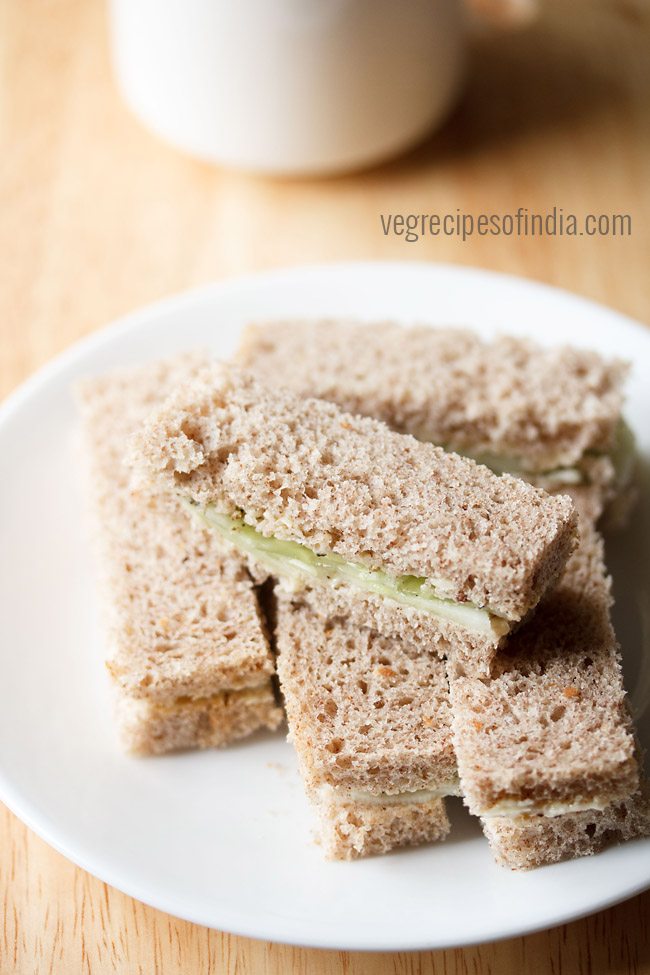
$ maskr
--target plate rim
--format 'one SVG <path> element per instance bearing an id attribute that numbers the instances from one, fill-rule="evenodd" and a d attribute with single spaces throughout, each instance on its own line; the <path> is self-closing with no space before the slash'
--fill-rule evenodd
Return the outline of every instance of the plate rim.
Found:
<path id="1" fill-rule="evenodd" d="M 59 374 L 86 356 L 155 318 L 197 303 L 216 301 L 228 293 L 236 294 L 242 288 L 295 282 L 296 276 L 322 276 L 376 272 L 421 275 L 425 277 L 433 272 L 469 278 L 474 282 L 488 281 L 535 290 L 581 307 L 587 313 L 606 314 L 637 331 L 650 341 L 650 329 L 641 322 L 609 306 L 564 289 L 522 276 L 459 264 L 423 261 L 373 261 L 363 260 L 299 265 L 243 274 L 204 284 L 160 298 L 120 316 L 68 345 L 25 379 L 0 404 L 0 438 L 5 426 L 30 398 Z M 0 765 L 0 799 L 25 825 L 50 846 L 80 868 L 120 891 L 152 907 L 187 921 L 240 936 L 308 948 L 369 952 L 438 950 L 484 944 L 533 933 L 579 919 L 622 902 L 650 888 L 650 876 L 612 894 L 602 893 L 575 910 L 548 911 L 538 922 L 503 924 L 500 929 L 473 935 L 462 940 L 438 938 L 417 942 L 392 938 L 382 940 L 381 934 L 370 944 L 362 938 L 308 937 L 309 921 L 284 918 L 282 932 L 273 931 L 273 920 L 249 920 L 239 911 L 220 912 L 219 927 L 190 910 L 185 911 L 165 890 L 156 900 L 147 889 L 113 875 L 110 865 L 102 858 L 61 840 L 50 823 L 47 813 L 39 810 L 15 788 Z"/>

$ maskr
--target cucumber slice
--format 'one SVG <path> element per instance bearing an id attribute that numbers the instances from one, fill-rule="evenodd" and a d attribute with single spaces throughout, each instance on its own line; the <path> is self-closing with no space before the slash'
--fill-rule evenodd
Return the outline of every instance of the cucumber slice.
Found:
<path id="1" fill-rule="evenodd" d="M 349 561 L 332 552 L 318 554 L 301 544 L 264 535 L 240 519 L 235 519 L 217 511 L 211 504 L 204 507 L 189 505 L 208 527 L 218 532 L 223 539 L 239 551 L 248 555 L 272 572 L 299 585 L 312 581 L 347 583 L 362 591 L 375 593 L 385 598 L 456 623 L 466 629 L 499 637 L 508 632 L 509 624 L 505 619 L 471 603 L 461 603 L 437 595 L 425 578 L 409 575 L 393 577 L 381 570 L 367 567 L 360 563 Z"/>

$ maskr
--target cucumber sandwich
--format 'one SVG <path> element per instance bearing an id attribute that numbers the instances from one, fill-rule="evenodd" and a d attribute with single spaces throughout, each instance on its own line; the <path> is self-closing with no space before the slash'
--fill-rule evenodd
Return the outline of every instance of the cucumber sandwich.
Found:
<path id="1" fill-rule="evenodd" d="M 299 591 L 320 615 L 347 615 L 356 624 L 369 625 L 385 635 L 427 640 L 442 657 L 451 652 L 473 672 L 488 674 L 497 650 L 560 575 L 575 544 L 576 514 L 569 498 L 549 496 L 517 478 L 496 475 L 475 462 L 392 431 L 380 421 L 344 413 L 336 405 L 264 387 L 250 375 L 224 365 L 177 392 L 147 423 L 132 445 L 134 462 L 163 489 L 174 490 L 230 549 L 245 554 L 258 578 L 274 575 L 287 590 Z"/>
<path id="2" fill-rule="evenodd" d="M 451 710 L 444 664 L 436 655 L 365 628 L 352 627 L 345 619 L 326 621 L 312 611 L 299 596 L 278 591 L 275 629 L 280 683 L 286 707 L 290 738 L 296 748 L 301 774 L 316 815 L 318 838 L 326 857 L 345 859 L 386 852 L 392 848 L 443 839 L 449 829 L 444 798 L 460 794 L 451 730 Z"/>
<path id="3" fill-rule="evenodd" d="M 188 355 L 85 380 L 77 391 L 87 472 L 85 480 L 90 502 L 108 631 L 108 668 L 115 691 L 118 726 L 123 745 L 128 751 L 140 754 L 157 754 L 173 750 L 223 745 L 263 727 L 276 728 L 284 717 L 276 702 L 272 685 L 273 663 L 253 584 L 241 560 L 222 553 L 213 535 L 191 522 L 176 501 L 133 481 L 133 473 L 124 463 L 125 443 L 151 410 L 160 404 L 174 387 L 200 372 L 205 357 Z"/>
<path id="4" fill-rule="evenodd" d="M 519 869 L 595 852 L 609 842 L 650 833 L 650 807 L 644 793 L 639 753 L 623 683 L 620 654 L 610 617 L 612 600 L 601 538 L 585 518 L 581 520 L 580 543 L 557 587 L 543 599 L 531 621 L 513 636 L 488 682 L 478 680 L 448 665 L 454 742 L 464 799 L 471 812 L 480 817 L 498 862 Z"/>

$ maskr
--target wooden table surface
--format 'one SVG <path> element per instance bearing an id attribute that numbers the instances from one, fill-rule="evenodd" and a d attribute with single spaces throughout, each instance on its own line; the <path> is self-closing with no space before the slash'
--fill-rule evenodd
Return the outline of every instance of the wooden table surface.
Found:
<path id="1" fill-rule="evenodd" d="M 445 260 L 521 274 L 582 293 L 641 319 L 650 320 L 650 13 L 645 3 L 617 0 L 549 0 L 540 22 L 522 34 L 483 38 L 475 46 L 465 99 L 443 131 L 405 159 L 365 174 L 331 180 L 275 181 L 222 172 L 182 156 L 146 132 L 121 103 L 110 77 L 104 7 L 90 0 L 6 0 L 0 7 L 0 276 L 0 396 L 4 396 L 37 367 L 78 338 L 138 305 L 187 287 L 246 271 L 307 262 L 353 259 Z M 208 931 L 149 909 L 73 867 L 3 809 L 0 818 L 0 973 L 139 973 L 389 973 L 650 973 L 649 893 L 588 919 L 541 934 L 464 950 L 412 955 L 351 955 L 270 945 Z M 628 237 L 430 239 L 411 244 L 381 234 L 379 212 L 511 212 L 521 205 L 542 213 L 555 206 L 574 213 L 631 213 L 633 233 Z"/>

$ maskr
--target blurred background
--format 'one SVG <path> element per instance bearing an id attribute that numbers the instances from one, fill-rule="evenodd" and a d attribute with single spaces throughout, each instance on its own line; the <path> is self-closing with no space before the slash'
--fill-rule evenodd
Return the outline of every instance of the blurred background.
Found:
<path id="1" fill-rule="evenodd" d="M 445 124 L 416 149 L 383 165 L 335 178 L 274 178 L 254 176 L 197 161 L 151 134 L 131 112 L 118 92 L 110 64 L 107 9 L 101 0 L 5 0 L 1 7 L 0 222 L 3 254 L 0 327 L 0 395 L 6 394 L 25 374 L 76 338 L 141 304 L 189 286 L 242 272 L 291 264 L 354 259 L 436 260 L 470 264 L 521 274 L 572 289 L 641 318 L 650 318 L 650 56 L 650 6 L 636 0 L 543 0 L 536 18 L 514 30 L 483 30 L 471 40 L 464 89 Z M 556 206 L 572 212 L 629 212 L 634 232 L 626 238 L 431 238 L 412 243 L 381 233 L 380 212 L 514 211 L 520 205 L 540 212 Z"/>

